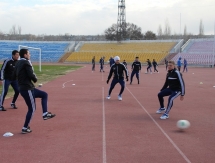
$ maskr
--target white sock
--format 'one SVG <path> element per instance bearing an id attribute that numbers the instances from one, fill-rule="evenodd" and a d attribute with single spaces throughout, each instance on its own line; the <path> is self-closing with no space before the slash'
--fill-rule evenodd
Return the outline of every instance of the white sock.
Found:
<path id="1" fill-rule="evenodd" d="M 45 112 L 44 114 L 43 112 L 43 116 L 47 115 L 48 113 L 49 112 Z"/>

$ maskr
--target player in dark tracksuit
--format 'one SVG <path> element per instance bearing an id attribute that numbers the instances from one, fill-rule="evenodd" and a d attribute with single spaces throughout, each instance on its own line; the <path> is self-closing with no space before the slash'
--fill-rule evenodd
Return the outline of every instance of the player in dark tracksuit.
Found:
<path id="1" fill-rule="evenodd" d="M 45 92 L 35 88 L 33 82 L 35 83 L 37 82 L 37 78 L 35 74 L 34 75 L 34 71 L 30 61 L 30 54 L 28 50 L 26 49 L 21 49 L 20 51 L 20 55 L 21 59 L 17 62 L 13 75 L 13 78 L 17 78 L 19 87 L 20 93 L 24 99 L 28 107 L 28 111 L 26 117 L 26 118 L 22 131 L 23 134 L 32 132 L 32 131 L 29 126 L 31 120 L 36 108 L 35 98 L 41 98 L 41 102 L 43 111 L 43 119 L 46 120 L 54 117 L 56 115 L 49 112 L 48 113 L 47 106 L 48 94 Z"/>
<path id="2" fill-rule="evenodd" d="M 114 73 L 114 77 L 111 83 L 108 96 L 107 95 L 107 99 L 108 99 L 112 98 L 110 96 L 112 91 L 117 83 L 119 83 L 121 85 L 121 89 L 119 94 L 118 96 L 118 100 L 122 101 L 122 94 L 124 90 L 125 86 L 124 75 L 124 71 L 126 76 L 126 81 L 128 81 L 128 79 L 129 75 L 127 70 L 124 64 L 120 63 L 120 58 L 117 56 L 114 58 L 115 64 L 112 65 L 110 71 L 107 81 L 107 85 L 108 84 L 110 79 L 111 79 L 113 73 Z"/>
<path id="3" fill-rule="evenodd" d="M 111 56 L 109 60 L 110 67 L 115 63 L 113 58 Z"/>
<path id="4" fill-rule="evenodd" d="M 164 62 L 166 67 L 166 71 L 167 70 L 168 64 L 168 62 L 166 58 L 165 58 Z"/>
<path id="5" fill-rule="evenodd" d="M 95 55 L 92 59 L 92 71 L 95 71 Z"/>
<path id="6" fill-rule="evenodd" d="M 17 105 L 16 107 L 15 103 L 18 97 L 19 93 L 17 80 L 13 80 L 12 77 L 13 72 L 15 67 L 15 65 L 19 58 L 19 52 L 17 50 L 13 50 L 15 51 L 12 51 L 12 58 L 5 60 L 2 66 L 0 74 L 0 79 L 2 82 L 2 92 L 0 98 L 0 111 L 6 111 L 6 110 L 3 106 L 6 95 L 7 95 L 9 86 L 11 85 L 15 93 L 12 100 L 11 107 L 15 109 L 17 109 Z"/>
<path id="7" fill-rule="evenodd" d="M 169 61 L 168 64 L 168 71 L 164 85 L 161 90 L 158 94 L 158 98 L 160 103 L 160 109 L 155 113 L 160 114 L 163 112 L 166 112 L 159 118 L 164 119 L 170 118 L 169 117 L 169 113 L 173 105 L 173 100 L 179 96 L 182 101 L 184 99 L 185 91 L 185 86 L 184 81 L 180 72 L 175 68 L 175 64 L 174 61 Z M 162 98 L 166 96 L 169 96 L 167 108 L 164 107 L 164 98 Z"/>
<path id="8" fill-rule="evenodd" d="M 157 62 L 155 60 L 154 58 L 152 64 L 154 68 L 154 73 L 155 71 L 159 73 L 156 67 L 158 66 Z"/>
<path id="9" fill-rule="evenodd" d="M 124 59 L 123 63 L 127 69 L 127 63 Z"/>
<path id="10" fill-rule="evenodd" d="M 149 69 L 151 74 L 152 72 L 151 68 L 152 66 L 151 61 L 148 59 L 147 58 L 147 63 L 148 65 L 147 70 L 147 74 Z"/>
<path id="11" fill-rule="evenodd" d="M 132 71 L 130 79 L 130 84 L 132 84 L 133 78 L 133 77 L 136 73 L 136 77 L 138 81 L 138 85 L 139 83 L 139 72 L 141 69 L 141 63 L 139 61 L 139 57 L 136 57 L 134 63 L 133 61 L 132 68 L 131 66 Z"/>
<path id="12" fill-rule="evenodd" d="M 99 62 L 100 64 L 100 72 L 103 71 L 104 73 L 104 58 L 102 56 Z"/>

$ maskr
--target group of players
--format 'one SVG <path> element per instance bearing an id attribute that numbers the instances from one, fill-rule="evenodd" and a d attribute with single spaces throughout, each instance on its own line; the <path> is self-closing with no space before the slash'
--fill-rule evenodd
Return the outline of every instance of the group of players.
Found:
<path id="1" fill-rule="evenodd" d="M 32 132 L 32 131 L 29 125 L 34 113 L 36 109 L 35 97 L 36 98 L 41 98 L 41 102 L 43 113 L 42 117 L 45 121 L 56 116 L 55 115 L 48 111 L 47 100 L 48 102 L 48 94 L 45 92 L 35 88 L 34 83 L 38 82 L 37 81 L 37 76 L 35 75 L 33 67 L 30 60 L 30 52 L 26 49 L 22 49 L 19 51 L 16 50 L 12 51 L 12 57 L 4 61 L 2 66 L 1 68 L 0 79 L 2 82 L 2 93 L 0 99 L 0 111 L 6 111 L 6 110 L 3 105 L 4 105 L 4 101 L 6 96 L 7 95 L 9 86 L 11 85 L 15 93 L 12 100 L 11 106 L 13 109 L 17 109 L 16 102 L 19 95 L 20 93 L 23 98 L 25 102 L 28 107 L 28 111 L 26 115 L 25 121 L 21 132 L 24 134 Z"/>
<path id="2" fill-rule="evenodd" d="M 25 121 L 22 129 L 22 133 L 24 134 L 32 132 L 29 125 L 33 115 L 36 109 L 35 98 L 41 98 L 41 102 L 43 113 L 42 117 L 45 120 L 55 117 L 55 115 L 48 111 L 47 100 L 48 102 L 48 94 L 45 92 L 35 88 L 34 83 L 37 83 L 37 78 L 30 60 L 30 52 L 26 49 L 22 49 L 19 51 L 16 50 L 12 51 L 12 57 L 4 61 L 3 66 L 2 64 L 0 75 L 0 79 L 2 82 L 2 93 L 0 99 L 0 111 L 6 111 L 3 105 L 4 104 L 4 100 L 7 94 L 9 86 L 11 85 L 15 93 L 12 99 L 11 106 L 13 109 L 17 109 L 16 101 L 20 93 L 28 107 L 28 111 L 26 115 Z M 167 71 L 166 79 L 164 85 L 158 94 L 159 104 L 160 102 L 160 108 L 155 112 L 159 114 L 163 113 L 163 115 L 159 118 L 164 119 L 169 119 L 169 113 L 173 105 L 173 100 L 179 96 L 182 101 L 184 99 L 185 91 L 184 81 L 180 72 L 180 68 L 179 70 L 176 69 L 174 61 L 166 61 L 167 68 L 168 72 Z M 125 83 L 124 78 L 129 82 L 129 74 L 127 68 L 127 64 L 125 60 L 120 64 L 120 57 L 116 56 L 116 57 L 110 59 L 110 71 L 106 82 L 108 84 L 113 74 L 114 74 L 109 90 L 108 94 L 107 99 L 110 99 L 112 91 L 117 83 L 121 84 L 121 89 L 118 96 L 118 100 L 122 101 L 122 94 L 125 88 Z M 132 69 L 130 80 L 130 84 L 132 84 L 134 75 L 136 75 L 137 80 L 140 84 L 139 73 L 141 70 L 141 64 L 137 56 L 131 67 Z M 149 59 L 147 61 L 148 65 L 147 70 L 147 74 L 151 70 L 152 64 L 154 67 L 154 71 L 159 71 L 155 68 L 158 66 L 155 60 L 151 63 Z M 100 60 L 100 72 L 104 71 L 104 56 Z M 167 108 L 164 107 L 164 96 L 169 96 Z M 95 57 L 93 57 L 92 62 L 92 71 L 95 71 Z"/>
<path id="3" fill-rule="evenodd" d="M 160 108 L 156 111 L 157 114 L 161 114 L 163 115 L 159 118 L 162 119 L 168 119 L 169 117 L 169 113 L 173 105 L 173 100 L 180 96 L 180 100 L 183 101 L 185 93 L 185 88 L 184 81 L 180 72 L 180 68 L 179 65 L 177 70 L 176 66 L 174 61 L 167 61 L 165 58 L 166 70 L 167 68 L 167 73 L 164 85 L 163 86 L 158 94 L 158 99 L 160 104 Z M 121 86 L 120 92 L 118 95 L 118 100 L 121 101 L 122 99 L 122 94 L 125 88 L 125 83 L 124 78 L 126 78 L 126 81 L 129 81 L 129 74 L 127 68 L 127 64 L 124 59 L 123 63 L 120 63 L 120 58 L 121 57 L 117 56 L 113 58 L 111 57 L 109 61 L 110 65 L 110 71 L 107 80 L 107 84 L 108 84 L 113 74 L 114 74 L 114 76 L 110 85 L 110 86 L 107 98 L 108 100 L 112 97 L 111 96 L 112 91 L 118 82 Z M 130 84 L 132 84 L 134 75 L 136 75 L 137 80 L 139 85 L 140 84 L 139 73 L 141 70 L 141 64 L 138 57 L 136 57 L 134 62 L 132 63 L 131 68 L 132 70 L 130 78 Z M 157 69 L 156 68 L 158 65 L 154 58 L 152 64 L 148 58 L 147 60 L 147 72 L 148 74 L 150 69 L 150 73 L 152 73 L 151 69 L 152 65 L 153 65 L 155 73 L 155 71 L 159 73 Z M 104 59 L 103 56 L 100 60 L 100 72 L 104 72 L 103 68 L 104 66 Z M 165 96 L 169 96 L 167 107 L 166 109 L 164 106 L 164 98 Z M 92 61 L 93 65 L 93 69 L 91 70 L 95 71 L 95 58 L 94 56 Z M 125 77 L 124 75 L 125 72 Z"/>

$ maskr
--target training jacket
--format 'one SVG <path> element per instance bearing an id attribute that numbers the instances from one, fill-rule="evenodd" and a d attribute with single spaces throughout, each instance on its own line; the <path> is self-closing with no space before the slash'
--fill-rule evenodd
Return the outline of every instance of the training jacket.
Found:
<path id="1" fill-rule="evenodd" d="M 13 60 L 13 58 L 8 58 L 10 59 L 6 59 L 3 63 L 2 68 L 1 66 L 0 79 L 2 80 L 6 79 L 7 80 L 13 80 L 13 76 L 12 75 L 14 71 L 15 65 L 17 62 L 17 60 Z"/>
<path id="2" fill-rule="evenodd" d="M 123 63 L 127 68 L 127 62 L 123 62 Z"/>
<path id="3" fill-rule="evenodd" d="M 111 67 L 110 72 L 108 78 L 108 80 L 110 80 L 112 76 L 113 72 L 114 74 L 114 79 L 119 79 L 117 80 L 121 79 L 124 79 L 124 75 L 123 71 L 125 71 L 126 75 L 126 78 L 130 77 L 129 76 L 128 72 L 124 64 L 121 63 L 117 64 L 114 63 Z"/>
<path id="4" fill-rule="evenodd" d="M 138 61 L 134 61 L 132 65 L 132 69 L 135 71 L 137 71 L 141 70 L 141 63 Z"/>
<path id="5" fill-rule="evenodd" d="M 177 62 L 177 66 L 180 67 L 181 67 L 181 60 L 178 60 Z"/>
<path id="6" fill-rule="evenodd" d="M 148 66 L 151 67 L 152 65 L 150 61 L 147 61 Z"/>
<path id="7" fill-rule="evenodd" d="M 182 77 L 182 75 L 178 70 L 174 69 L 173 70 L 169 70 L 166 77 L 166 80 L 162 89 L 161 90 L 161 91 L 167 88 L 169 88 L 174 91 L 179 91 L 181 92 L 181 96 L 184 96 L 185 94 L 185 86 L 184 81 Z"/>
<path id="8" fill-rule="evenodd" d="M 100 59 L 99 63 L 102 65 L 104 65 L 104 59 Z"/>
<path id="9" fill-rule="evenodd" d="M 32 84 L 32 80 L 35 84 L 37 82 L 37 78 L 35 74 L 34 73 L 33 67 L 32 66 L 29 60 L 23 58 L 19 60 L 16 65 L 15 68 L 13 76 L 15 78 L 17 78 L 18 82 L 19 89 L 22 90 L 33 90 L 35 87 L 33 83 Z"/>
<path id="10" fill-rule="evenodd" d="M 157 63 L 156 61 L 155 61 L 152 62 L 152 63 L 154 67 L 159 65 Z"/>
<path id="11" fill-rule="evenodd" d="M 112 66 L 115 62 L 113 58 L 109 59 L 110 66 Z"/>
<path id="12" fill-rule="evenodd" d="M 92 59 L 92 64 L 95 64 L 95 59 Z"/>

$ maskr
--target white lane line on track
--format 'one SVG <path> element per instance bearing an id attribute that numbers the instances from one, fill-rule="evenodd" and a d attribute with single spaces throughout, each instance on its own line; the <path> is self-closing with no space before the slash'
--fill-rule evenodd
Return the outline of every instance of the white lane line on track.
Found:
<path id="1" fill-rule="evenodd" d="M 105 100 L 104 93 L 104 87 L 102 87 L 102 97 L 103 101 L 102 99 L 103 111 L 103 163 L 106 163 L 107 162 L 106 157 L 106 131 L 105 116 L 105 109 L 104 98 Z"/>
<path id="2" fill-rule="evenodd" d="M 62 88 L 65 88 L 65 84 L 66 84 L 73 81 L 74 80 L 70 80 L 66 82 L 65 81 L 62 85 Z"/>
<path id="3" fill-rule="evenodd" d="M 144 107 L 139 101 L 132 93 L 127 87 L 126 88 L 128 91 L 133 97 L 142 108 L 147 114 L 155 124 L 160 130 L 169 141 L 179 153 L 184 159 L 187 163 L 191 163 L 191 162 L 186 156 L 174 142 L 163 129 L 155 120 Z"/>

